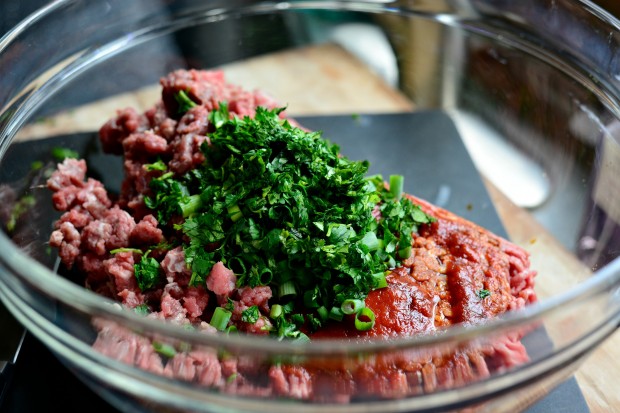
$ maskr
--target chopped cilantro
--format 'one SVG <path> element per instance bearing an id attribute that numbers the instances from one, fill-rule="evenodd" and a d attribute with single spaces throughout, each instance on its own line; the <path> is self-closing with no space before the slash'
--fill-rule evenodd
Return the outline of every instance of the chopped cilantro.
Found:
<path id="1" fill-rule="evenodd" d="M 25 213 L 35 205 L 36 201 L 33 195 L 27 195 L 22 197 L 14 204 L 12 208 L 8 219 L 6 223 L 6 229 L 10 232 L 14 231 L 18 221 Z"/>
<path id="2" fill-rule="evenodd" d="M 79 156 L 78 152 L 74 150 L 68 148 L 60 147 L 56 147 L 52 148 L 51 153 L 52 157 L 59 162 L 62 162 L 64 159 L 69 158 L 78 158 Z"/>
<path id="3" fill-rule="evenodd" d="M 490 296 L 491 296 L 491 292 L 489 290 L 485 289 L 482 289 L 477 292 L 477 296 L 481 299 L 484 299 Z"/>
<path id="4" fill-rule="evenodd" d="M 251 306 L 242 312 L 241 321 L 253 324 L 257 322 L 260 317 L 260 313 L 258 307 L 256 306 Z"/>
<path id="5" fill-rule="evenodd" d="M 167 165 L 160 159 L 159 158 L 156 162 L 149 164 L 144 164 L 143 168 L 148 171 L 166 171 L 167 169 Z"/>
<path id="6" fill-rule="evenodd" d="M 190 285 L 204 285 L 213 265 L 220 261 L 236 272 L 238 287 L 269 285 L 277 294 L 272 303 L 280 306 L 278 312 L 271 315 L 274 327 L 271 333 L 279 338 L 305 340 L 301 327 L 315 329 L 328 320 L 342 319 L 342 313 L 338 311 L 346 300 L 364 301 L 370 290 L 387 286 L 383 274 L 411 255 L 412 234 L 422 225 L 434 221 L 402 193 L 402 177 L 391 176 L 392 191 L 381 176 L 366 177 L 369 164 L 365 161 L 352 161 L 340 155 L 339 147 L 322 138 L 320 132 L 309 132 L 293 126 L 279 116 L 283 108 L 271 110 L 258 107 L 254 118 L 231 117 L 226 103 L 221 101 L 218 109 L 210 112 L 209 121 L 214 130 L 201 148 L 206 160 L 204 164 L 181 176 L 175 175 L 162 165 L 156 167 L 164 174 L 150 180 L 151 196 L 145 199 L 146 206 L 154 210 L 160 223 L 174 222 L 173 229 L 178 230 L 187 263 L 192 272 Z M 256 322 L 261 315 L 256 306 L 243 311 L 246 322 Z M 144 267 L 140 273 L 155 275 L 158 271 L 158 263 L 143 259 Z M 233 306 L 230 300 L 223 308 L 232 312 Z M 184 102 L 184 93 L 176 99 Z"/>
<path id="7" fill-rule="evenodd" d="M 275 334 L 280 340 L 285 339 L 291 339 L 295 340 L 300 339 L 302 333 L 296 324 L 290 321 L 285 317 L 282 316 L 276 319 L 275 326 Z"/>
<path id="8" fill-rule="evenodd" d="M 138 314 L 144 316 L 149 314 L 149 309 L 147 304 L 142 304 L 135 307 L 134 306 L 134 311 Z"/>
<path id="9" fill-rule="evenodd" d="M 185 91 L 181 90 L 175 95 L 175 100 L 176 100 L 179 106 L 178 111 L 180 114 L 183 114 L 193 107 L 195 107 L 197 104 L 189 97 Z"/>
<path id="10" fill-rule="evenodd" d="M 138 264 L 134 264 L 134 273 L 139 287 L 141 291 L 144 291 L 154 287 L 160 282 L 160 266 L 156 258 L 145 256 L 144 255 Z"/>
<path id="11" fill-rule="evenodd" d="M 31 171 L 37 171 L 43 168 L 44 167 L 44 163 L 42 161 L 36 160 L 31 163 Z"/>
<path id="12" fill-rule="evenodd" d="M 228 298 L 227 299 L 227 303 L 221 307 L 231 312 L 234 310 L 234 303 L 232 299 Z"/>
<path id="13" fill-rule="evenodd" d="M 157 195 L 154 197 L 146 197 L 145 200 L 146 207 L 156 210 L 158 221 L 165 224 L 169 218 L 173 215 L 180 213 L 180 208 L 179 203 L 182 197 L 189 195 L 186 188 L 179 182 L 173 179 L 173 173 L 169 172 L 151 180 L 150 185 L 153 191 Z"/>

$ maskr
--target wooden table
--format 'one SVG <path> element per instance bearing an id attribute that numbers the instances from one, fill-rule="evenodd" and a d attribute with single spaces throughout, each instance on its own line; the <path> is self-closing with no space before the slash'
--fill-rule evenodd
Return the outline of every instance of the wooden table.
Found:
<path id="1" fill-rule="evenodd" d="M 378 77 L 352 56 L 337 46 L 323 45 L 264 56 L 223 67 L 229 81 L 250 89 L 259 88 L 278 98 L 280 102 L 288 104 L 290 115 L 352 114 L 401 112 L 414 110 L 415 105 L 408 98 L 388 86 Z M 566 288 L 566 280 L 544 275 L 551 272 L 570 275 L 579 279 L 589 276 L 590 272 L 567 251 L 526 211 L 516 206 L 496 188 L 486 180 L 487 187 L 511 240 L 532 253 L 532 266 L 538 270 L 537 291 L 542 298 Z M 25 127 L 20 133 L 19 139 L 32 139 L 67 133 L 94 130 L 115 114 L 116 108 L 133 107 L 139 110 L 147 110 L 159 97 L 159 85 L 83 106 Z M 620 393 L 616 388 L 616 380 L 620 379 L 620 335 L 616 334 L 595 351 L 575 375 L 593 413 L 600 413 L 620 410 Z M 303 77 L 297 75 L 301 72 L 305 73 Z M 567 284 L 575 284 L 576 279 Z"/>

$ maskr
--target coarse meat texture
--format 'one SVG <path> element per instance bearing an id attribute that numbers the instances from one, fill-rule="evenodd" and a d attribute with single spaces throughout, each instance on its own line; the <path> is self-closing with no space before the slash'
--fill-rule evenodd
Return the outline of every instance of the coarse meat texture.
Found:
<path id="1" fill-rule="evenodd" d="M 82 273 L 86 287 L 151 317 L 191 327 L 210 335 L 218 331 L 209 321 L 218 307 L 230 311 L 230 324 L 242 332 L 265 335 L 275 327 L 269 316 L 275 294 L 268 285 L 238 285 L 237 274 L 220 262 L 213 265 L 204 284 L 195 285 L 179 240 L 184 236 L 174 229 L 179 220 L 161 223 L 144 201 L 152 195 L 151 181 L 163 173 L 152 165 L 163 161 L 167 170 L 176 175 L 185 174 L 206 162 L 200 146 L 209 145 L 209 134 L 215 129 L 208 116 L 225 101 L 231 116 L 255 116 L 257 107 L 278 108 L 277 102 L 261 92 L 251 92 L 226 82 L 221 71 L 178 70 L 161 79 L 162 100 L 144 114 L 125 108 L 99 130 L 104 151 L 123 156 L 125 177 L 117 197 L 110 195 L 100 182 L 88 177 L 84 160 L 66 159 L 48 180 L 55 208 L 63 212 L 51 236 L 50 245 L 56 248 L 65 267 Z M 476 324 L 536 301 L 534 285 L 535 270 L 530 269 L 527 251 L 458 216 L 410 195 L 405 196 L 435 220 L 422 225 L 412 234 L 411 255 L 386 275 L 387 287 L 370 290 L 364 303 L 375 315 L 374 328 L 362 331 L 355 327 L 355 314 L 345 315 L 342 322 L 329 321 L 316 331 L 301 327 L 311 339 L 341 338 L 350 339 L 392 338 L 427 333 L 456 324 Z M 249 356 L 221 358 L 215 351 L 200 349 L 162 351 L 162 346 L 108 321 L 96 320 L 94 324 L 99 333 L 94 348 L 106 355 L 150 371 L 241 395 L 282 397 L 305 400 L 339 402 L 371 398 L 397 398 L 458 386 L 487 377 L 491 374 L 523 363 L 529 359 L 517 333 L 492 343 L 443 353 L 390 354 L 350 366 L 329 364 L 285 365 L 256 364 Z M 163 282 L 148 278 L 150 262 L 163 275 Z M 256 308 L 252 318 L 247 311 Z"/>

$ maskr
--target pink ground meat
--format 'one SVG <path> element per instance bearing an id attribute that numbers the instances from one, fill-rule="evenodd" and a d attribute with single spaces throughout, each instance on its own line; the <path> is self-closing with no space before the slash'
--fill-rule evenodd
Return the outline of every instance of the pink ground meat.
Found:
<path id="1" fill-rule="evenodd" d="M 50 238 L 50 246 L 58 248 L 58 252 L 63 264 L 71 269 L 75 261 L 80 256 L 81 237 L 80 233 L 71 222 L 62 222 L 58 229 L 53 232 Z"/>
<path id="2" fill-rule="evenodd" d="M 158 102 L 154 107 L 146 111 L 145 116 L 147 119 L 150 127 L 155 134 L 162 137 L 168 141 L 172 140 L 176 133 L 177 121 L 168 117 L 166 110 L 162 102 Z"/>
<path id="3" fill-rule="evenodd" d="M 195 168 L 204 162 L 205 158 L 200 149 L 203 142 L 208 141 L 206 136 L 190 134 L 186 134 L 174 139 L 171 145 L 173 153 L 173 158 L 169 164 L 170 169 L 178 174 L 183 174 L 188 171 Z"/>
<path id="4" fill-rule="evenodd" d="M 126 155 L 129 154 L 136 158 L 149 157 L 155 155 L 161 155 L 167 152 L 168 148 L 168 144 L 165 138 L 159 136 L 148 130 L 144 132 L 134 133 L 130 135 L 122 141 L 123 150 Z"/>
<path id="5" fill-rule="evenodd" d="M 106 272 L 114 282 L 117 292 L 119 293 L 125 290 L 139 292 L 136 280 L 134 276 L 134 260 L 132 252 L 120 252 L 115 254 L 110 258 L 103 261 L 103 267 Z"/>
<path id="6" fill-rule="evenodd" d="M 232 271 L 225 267 L 222 262 L 217 262 L 212 268 L 206 282 L 207 288 L 218 296 L 229 297 L 235 288 L 236 280 L 236 276 Z"/>
<path id="7" fill-rule="evenodd" d="M 162 361 L 158 354 L 154 351 L 151 341 L 117 325 L 108 321 L 100 320 L 94 320 L 94 323 L 99 333 L 95 342 L 93 348 L 105 355 L 130 365 L 134 365 L 140 368 L 159 374 L 163 374 L 164 370 Z"/>
<path id="8" fill-rule="evenodd" d="M 61 191 L 62 189 L 75 186 L 79 187 L 83 185 L 86 175 L 87 166 L 84 160 L 67 159 L 66 161 L 58 165 L 58 167 L 52 174 L 47 183 L 49 189 L 55 192 Z"/>
<path id="9" fill-rule="evenodd" d="M 191 276 L 191 270 L 187 265 L 185 261 L 185 256 L 182 247 L 177 247 L 167 252 L 164 258 L 161 262 L 161 266 L 165 273 L 167 279 L 169 283 L 175 282 L 184 286 L 188 284 Z"/>
<path id="10" fill-rule="evenodd" d="M 118 111 L 117 117 L 110 120 L 100 129 L 100 138 L 104 151 L 110 153 L 119 154 L 123 154 L 123 147 L 122 143 L 124 139 L 132 133 L 146 130 L 149 125 L 146 117 L 138 114 L 133 108 L 128 108 L 123 110 Z"/>
<path id="11" fill-rule="evenodd" d="M 155 217 L 149 214 L 144 217 L 141 221 L 137 223 L 129 235 L 129 244 L 136 246 L 148 246 L 161 243 L 164 239 L 162 230 L 158 227 L 158 223 Z"/>

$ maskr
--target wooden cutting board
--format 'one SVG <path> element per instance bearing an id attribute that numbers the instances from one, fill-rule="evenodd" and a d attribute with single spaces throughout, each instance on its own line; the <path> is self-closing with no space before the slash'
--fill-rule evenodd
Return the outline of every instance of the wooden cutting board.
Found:
<path id="1" fill-rule="evenodd" d="M 229 81 L 251 89 L 258 88 L 270 94 L 289 107 L 288 113 L 292 116 L 303 115 L 390 113 L 414 110 L 415 104 L 405 96 L 388 86 L 365 66 L 341 48 L 327 44 L 259 57 L 222 67 Z M 542 297 L 549 296 L 566 287 L 566 280 L 552 275 L 558 273 L 579 279 L 589 276 L 590 272 L 559 243 L 526 211 L 515 205 L 488 181 L 484 181 L 511 240 L 532 253 L 532 267 L 538 269 L 537 292 Z M 76 108 L 24 127 L 18 136 L 20 140 L 41 138 L 76 132 L 92 131 L 112 117 L 118 108 L 133 107 L 140 111 L 148 109 L 159 97 L 159 84 L 134 92 L 112 97 Z M 595 351 L 575 375 L 593 413 L 611 412 L 620 405 L 620 394 L 614 385 L 620 378 L 620 335 L 616 334 Z M 301 71 L 305 72 L 303 77 L 296 75 Z M 550 331 L 551 336 L 562 333 Z"/>

